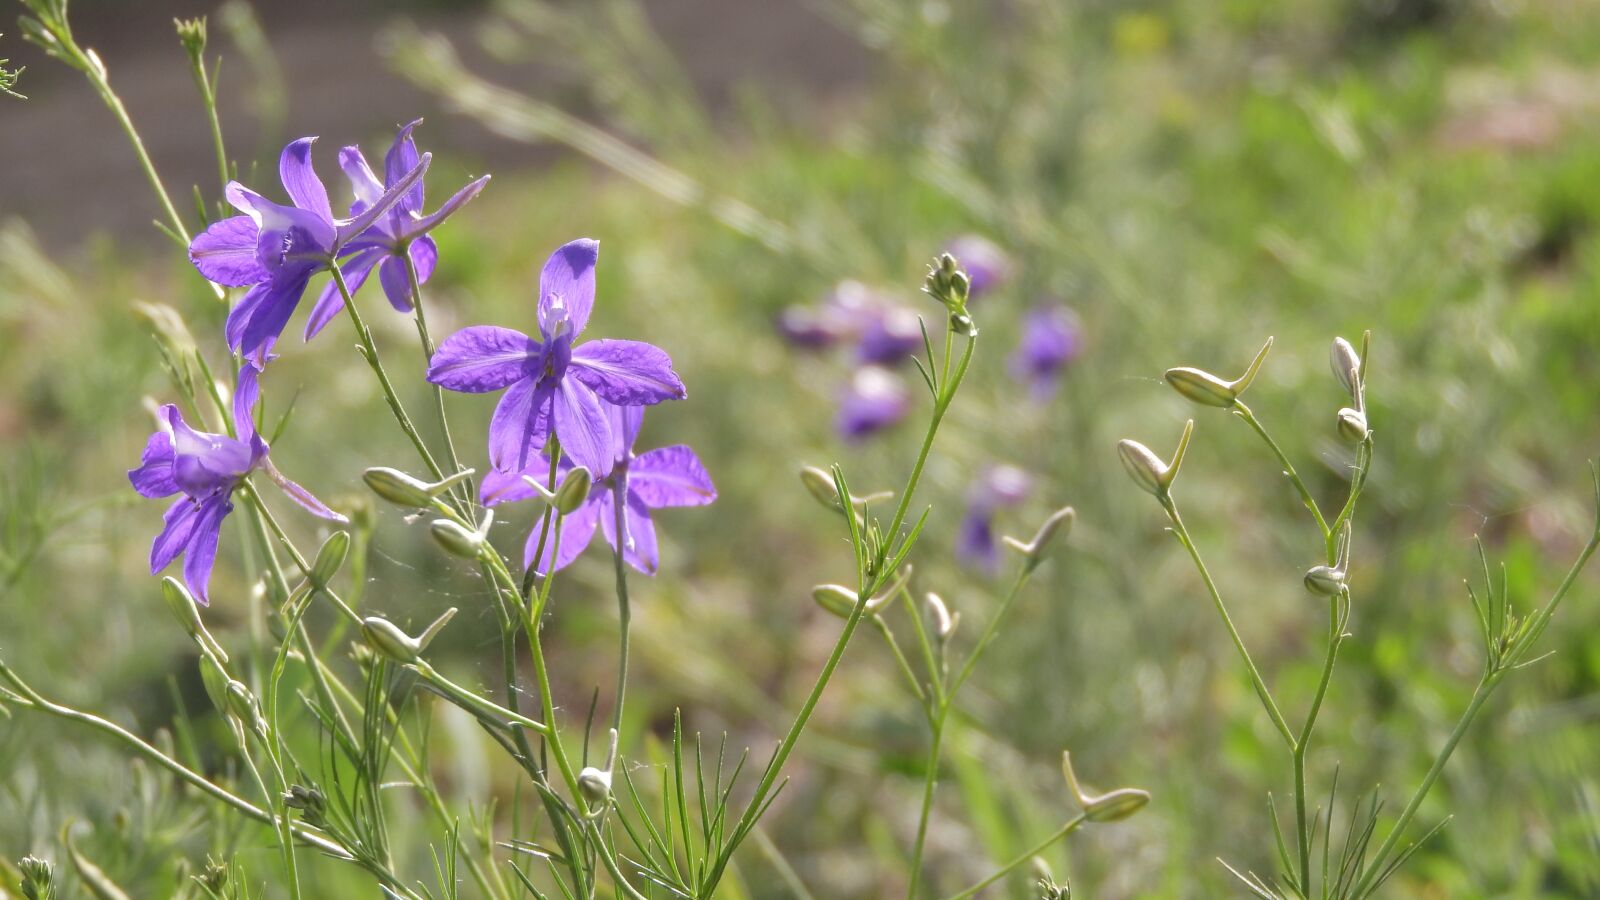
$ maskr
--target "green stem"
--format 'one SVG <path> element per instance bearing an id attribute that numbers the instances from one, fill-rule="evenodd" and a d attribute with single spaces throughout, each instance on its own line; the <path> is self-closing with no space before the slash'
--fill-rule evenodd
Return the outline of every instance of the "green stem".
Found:
<path id="1" fill-rule="evenodd" d="M 1343 639 L 1344 623 L 1341 619 L 1340 608 L 1349 602 L 1347 593 L 1330 599 L 1329 642 L 1319 682 L 1303 726 L 1293 750 L 1300 871 L 1300 888 L 1305 895 L 1310 896 L 1310 824 L 1307 812 L 1305 761 L 1310 739 L 1329 686 L 1339 650 Z"/>
<path id="2" fill-rule="evenodd" d="M 1293 485 L 1299 494 L 1303 503 L 1316 522 L 1325 542 L 1329 540 L 1330 529 L 1309 489 L 1296 471 L 1284 452 L 1242 401 L 1235 401 L 1233 412 L 1244 421 L 1265 441 L 1279 461 L 1285 475 Z M 1334 563 L 1330 557 L 1329 564 Z"/>
<path id="3" fill-rule="evenodd" d="M 419 278 L 413 260 L 408 249 L 401 254 L 405 261 L 412 297 L 415 322 L 425 359 L 425 365 L 430 365 L 437 348 L 429 332 Z M 446 459 L 452 474 L 462 469 L 447 418 L 443 389 L 437 385 L 432 385 L 436 410 L 445 447 Z M 469 505 L 473 502 L 474 490 L 473 481 L 469 478 L 461 484 L 462 496 Z"/>
<path id="4" fill-rule="evenodd" d="M 418 659 L 406 664 L 416 671 L 429 683 L 463 709 L 483 719 L 494 721 L 504 727 L 516 726 L 547 735 L 551 732 L 549 726 L 510 710 L 456 684 L 445 677 L 424 660 Z"/>
<path id="5" fill-rule="evenodd" d="M 952 896 L 949 900 L 963 900 L 976 894 L 1024 864 L 1068 835 L 1085 821 L 1087 814 L 1081 812 L 1055 832 L 1029 850 L 1014 859 L 988 878 Z"/>
<path id="6" fill-rule="evenodd" d="M 945 705 L 941 707 L 933 723 L 930 745 L 926 761 L 920 810 L 910 869 L 906 900 L 915 900 L 921 882 L 922 862 L 933 803 L 937 785 L 942 743 L 949 707 Z"/>
<path id="7" fill-rule="evenodd" d="M 1170 494 L 1164 494 L 1159 498 L 1173 526 L 1173 533 L 1188 552 L 1197 569 L 1238 653 L 1245 664 L 1258 695 L 1273 724 L 1291 749 L 1296 746 L 1296 740 L 1275 702 L 1269 689 L 1251 657 L 1228 612 L 1224 601 L 1196 546 L 1183 523 Z"/>
<path id="8" fill-rule="evenodd" d="M 951 684 L 948 693 L 953 696 L 972 675 L 979 660 L 997 635 L 1003 621 L 1010 611 L 1024 586 L 1028 583 L 1034 568 L 1025 562 L 998 608 L 988 622 L 982 634 Z"/>
<path id="9" fill-rule="evenodd" d="M 247 489 L 246 494 L 255 509 L 288 553 L 302 576 L 309 579 L 311 574 L 311 566 L 288 537 L 285 531 L 261 500 L 252 483 L 247 478 L 243 484 Z M 362 618 L 331 588 L 323 587 L 317 591 L 328 598 L 344 616 L 359 627 Z"/>
<path id="10" fill-rule="evenodd" d="M 613 500 L 615 515 L 614 527 L 619 546 L 614 549 L 615 582 L 619 615 L 619 647 L 616 695 L 612 726 L 620 736 L 622 725 L 625 699 L 628 680 L 631 611 L 623 549 L 628 540 L 624 510 L 626 498 L 620 484 L 615 490 Z"/>

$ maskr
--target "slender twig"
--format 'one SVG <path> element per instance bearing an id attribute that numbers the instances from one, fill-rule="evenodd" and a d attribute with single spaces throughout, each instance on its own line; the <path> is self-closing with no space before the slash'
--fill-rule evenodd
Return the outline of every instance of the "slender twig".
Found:
<path id="1" fill-rule="evenodd" d="M 1062 827 L 1027 851 L 1015 858 L 989 877 L 978 883 L 952 896 L 949 900 L 963 900 L 976 894 L 1024 864 L 1065 837 L 1087 820 L 1087 813 L 1081 813 L 1066 822 Z"/>

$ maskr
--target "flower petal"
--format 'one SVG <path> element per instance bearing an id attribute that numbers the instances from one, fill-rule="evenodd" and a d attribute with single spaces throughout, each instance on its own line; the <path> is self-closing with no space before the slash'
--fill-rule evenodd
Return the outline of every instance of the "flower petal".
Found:
<path id="1" fill-rule="evenodd" d="M 601 514 L 601 503 L 599 497 L 590 499 L 571 513 L 561 518 L 559 528 L 549 529 L 542 555 L 535 566 L 534 554 L 538 552 L 541 534 L 546 534 L 542 516 L 536 520 L 525 545 L 524 568 L 533 567 L 540 576 L 565 567 L 579 556 L 591 541 Z M 552 551 L 555 551 L 553 570 L 551 564 Z"/>
<path id="2" fill-rule="evenodd" d="M 192 241 L 189 248 L 189 258 L 202 275 L 213 282 L 228 286 L 246 286 L 266 280 L 271 275 L 257 260 L 258 227 L 251 216 L 241 215 L 221 220 L 212 224 Z"/>
<path id="3" fill-rule="evenodd" d="M 285 476 L 268 459 L 263 462 L 263 468 L 267 475 L 292 500 L 310 513 L 324 519 L 343 524 L 349 522 L 346 517 L 334 511 L 307 490 Z"/>
<path id="4" fill-rule="evenodd" d="M 379 181 L 358 146 L 351 145 L 341 149 L 338 157 L 340 166 L 350 184 L 356 201 L 366 208 L 377 202 L 384 192 L 383 184 Z"/>
<path id="5" fill-rule="evenodd" d="M 321 331 L 331 320 L 344 310 L 343 298 L 334 279 L 330 279 L 324 286 L 308 318 L 303 335 L 303 340 L 308 341 Z M 356 255 L 340 268 L 352 298 L 361 289 L 377 262 L 383 258 L 383 250 L 371 249 Z"/>
<path id="6" fill-rule="evenodd" d="M 503 389 L 522 379 L 528 379 L 537 372 L 543 349 L 540 343 L 515 330 L 493 326 L 472 326 L 456 332 L 442 342 L 432 358 L 426 376 L 429 382 L 450 390 L 469 393 L 483 393 Z"/>
<path id="7" fill-rule="evenodd" d="M 394 142 L 385 159 L 385 184 L 391 188 L 418 164 L 418 152 L 412 136 L 413 129 L 423 121 L 419 118 L 406 125 L 398 132 Z M 418 180 L 401 199 L 399 204 L 401 211 L 416 212 L 421 210 L 424 200 L 424 187 Z"/>
<path id="8" fill-rule="evenodd" d="M 625 532 L 621 546 L 622 558 L 637 570 L 647 575 L 656 575 L 659 563 L 657 541 L 652 519 L 646 506 L 629 490 L 624 515 Z M 616 530 L 614 494 L 604 494 L 601 504 L 601 524 L 608 542 L 615 548 L 619 547 Z"/>
<path id="9" fill-rule="evenodd" d="M 387 298 L 393 307 L 402 312 L 408 312 L 412 309 L 411 297 L 410 278 L 404 257 L 391 255 L 385 258 L 379 269 L 380 283 Z"/>
<path id="10" fill-rule="evenodd" d="M 717 493 L 709 475 L 692 449 L 684 445 L 677 445 L 652 450 L 637 457 L 628 468 L 628 489 L 649 508 L 706 505 L 715 500 Z"/>
<path id="11" fill-rule="evenodd" d="M 336 222 L 336 237 L 333 243 L 336 250 L 358 237 L 394 207 L 401 199 L 407 190 L 420 181 L 431 161 L 431 154 L 423 154 L 417 164 L 397 182 L 389 184 L 385 192 L 377 201 L 361 211 L 348 220 Z"/>
<path id="12" fill-rule="evenodd" d="M 599 242 L 589 239 L 579 239 L 562 246 L 551 255 L 540 275 L 539 319 L 543 324 L 560 310 L 564 311 L 568 334 L 577 334 L 583 330 L 588 320 L 593 305 L 595 289 L 595 269 L 598 253 Z"/>
<path id="13" fill-rule="evenodd" d="M 488 447 L 491 463 L 499 471 L 521 471 L 527 468 L 531 460 L 537 459 L 546 442 L 550 429 L 553 392 L 550 388 L 537 385 L 530 377 L 512 384 L 496 407 L 489 426 Z"/>
<path id="14" fill-rule="evenodd" d="M 490 175 L 484 175 L 468 184 L 454 194 L 436 212 L 411 220 L 403 225 L 403 235 L 425 234 L 435 228 L 456 211 L 479 194 L 490 180 Z"/>
<path id="15" fill-rule="evenodd" d="M 585 343 L 573 348 L 570 372 L 607 401 L 622 406 L 650 405 L 669 399 L 683 399 L 687 394 L 680 377 L 673 371 L 670 357 L 661 349 L 651 344 L 637 341 L 603 339 Z"/>
<path id="16" fill-rule="evenodd" d="M 523 480 L 524 476 L 530 476 L 542 482 L 548 482 L 548 466 L 539 464 L 541 460 L 537 460 L 525 470 L 503 471 L 493 468 L 482 476 L 479 489 L 480 502 L 486 506 L 492 506 L 531 499 L 535 496 L 535 491 Z"/>
<path id="17" fill-rule="evenodd" d="M 193 516 L 194 524 L 184 563 L 184 579 L 191 592 L 201 605 L 209 606 L 209 583 L 216 556 L 222 520 L 234 509 L 226 495 L 220 495 L 202 503 Z"/>
<path id="18" fill-rule="evenodd" d="M 286 145 L 280 157 L 280 177 L 288 194 L 296 206 L 330 221 L 334 218 L 326 189 L 316 172 L 311 160 L 311 150 L 316 137 L 304 137 Z"/>
<path id="19" fill-rule="evenodd" d="M 150 570 L 152 575 L 161 572 L 188 546 L 194 526 L 199 505 L 187 497 L 179 497 L 165 512 L 163 529 L 152 542 L 150 557 Z"/>
<path id="20" fill-rule="evenodd" d="M 561 443 L 561 448 L 576 464 L 588 468 L 591 473 L 605 473 L 611 470 L 615 462 L 611 422 L 606 408 L 594 391 L 575 378 L 561 378 L 553 404 L 553 429 Z"/>
<path id="21" fill-rule="evenodd" d="M 312 273 L 311 269 L 302 268 L 281 272 L 271 280 L 255 286 L 230 313 L 226 325 L 226 332 L 230 349 L 264 364 L 267 352 L 280 335 L 296 308 L 308 284 Z"/>
<path id="22" fill-rule="evenodd" d="M 254 411 L 259 399 L 259 370 L 247 363 L 239 371 L 235 388 L 232 406 L 235 433 L 240 441 L 248 441 L 257 434 Z"/>
<path id="23" fill-rule="evenodd" d="M 157 431 L 151 435 L 141 456 L 141 466 L 128 471 L 128 477 L 133 487 L 142 496 L 153 499 L 170 496 L 180 490 L 173 473 L 174 451 L 171 437 L 167 431 Z"/>

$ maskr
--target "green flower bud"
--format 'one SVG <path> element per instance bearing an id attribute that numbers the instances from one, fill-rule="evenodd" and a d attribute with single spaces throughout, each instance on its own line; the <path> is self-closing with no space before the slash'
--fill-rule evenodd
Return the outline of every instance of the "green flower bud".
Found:
<path id="1" fill-rule="evenodd" d="M 390 660 L 403 664 L 415 662 L 419 658 L 421 649 L 420 642 L 412 638 L 391 622 L 381 617 L 374 616 L 362 619 L 361 631 L 369 646 Z"/>
<path id="2" fill-rule="evenodd" d="M 947 642 L 959 624 L 960 618 L 960 613 L 952 614 L 947 605 L 937 593 L 928 592 L 925 596 L 925 607 L 933 624 L 933 633 L 940 643 Z"/>
<path id="3" fill-rule="evenodd" d="M 409 508 L 425 508 L 431 506 L 435 498 L 474 475 L 474 469 L 465 469 L 437 482 L 428 483 L 400 471 L 385 467 L 373 467 L 363 472 L 363 479 L 369 488 L 381 498 L 398 506 Z"/>
<path id="4" fill-rule="evenodd" d="M 225 698 L 228 711 L 248 728 L 254 729 L 260 721 L 257 700 L 246 685 L 236 680 L 229 680 L 225 688 Z"/>
<path id="5" fill-rule="evenodd" d="M 859 598 L 856 592 L 838 584 L 824 584 L 814 588 L 812 592 L 813 600 L 824 610 L 838 617 L 848 619 Z"/>
<path id="6" fill-rule="evenodd" d="M 1243 392 L 1250 386 L 1260 369 L 1273 343 L 1273 338 L 1269 337 L 1244 374 L 1236 380 L 1227 381 L 1206 371 L 1190 367 L 1170 368 L 1164 375 L 1173 388 L 1188 399 L 1202 405 L 1223 408 L 1232 407 Z"/>
<path id="7" fill-rule="evenodd" d="M 54 896 L 55 883 L 53 865 L 47 860 L 29 855 L 18 861 L 17 870 L 21 877 L 20 887 L 23 895 L 28 900 L 48 900 Z"/>
<path id="8" fill-rule="evenodd" d="M 1354 347 L 1342 337 L 1336 337 L 1331 345 L 1330 362 L 1333 373 L 1343 388 L 1353 398 L 1358 397 L 1358 384 L 1362 361 Z"/>
<path id="9" fill-rule="evenodd" d="M 204 17 L 190 19 L 175 19 L 174 23 L 180 42 L 188 56 L 197 64 L 203 56 L 207 40 L 207 23 Z"/>
<path id="10" fill-rule="evenodd" d="M 1088 820 L 1097 823 L 1113 822 L 1129 817 L 1149 803 L 1151 797 L 1148 792 L 1135 788 L 1122 788 L 1100 795 L 1089 795 L 1084 792 L 1078 782 L 1072 767 L 1069 753 L 1063 751 L 1062 770 L 1070 791 L 1083 809 Z"/>
<path id="11" fill-rule="evenodd" d="M 552 505 L 557 512 L 563 515 L 570 514 L 579 508 L 589 496 L 592 484 L 591 472 L 585 467 L 579 466 L 569 471 L 561 482 L 553 496 Z"/>
<path id="12" fill-rule="evenodd" d="M 479 531 L 470 530 L 452 520 L 439 519 L 432 522 L 430 532 L 436 543 L 451 554 L 466 559 L 478 559 L 486 546 L 485 536 L 486 528 Z M 485 521 L 492 517 L 492 510 Z"/>
<path id="13" fill-rule="evenodd" d="M 1337 594 L 1343 589 L 1345 582 L 1345 574 L 1336 568 L 1324 565 L 1319 565 L 1308 570 L 1304 577 L 1303 582 L 1307 590 L 1314 594 L 1325 596 L 1333 596 Z"/>
<path id="14" fill-rule="evenodd" d="M 1032 540 L 1025 543 L 1011 536 L 1002 538 L 1006 544 L 1024 555 L 1028 559 L 1026 564 L 1030 569 L 1042 562 L 1044 551 L 1059 532 L 1064 536 L 1069 533 L 1075 520 L 1075 510 L 1069 506 L 1060 509 L 1050 515 L 1040 526 Z"/>
<path id="15" fill-rule="evenodd" d="M 942 253 L 932 264 L 925 279 L 923 291 L 946 307 L 952 318 L 953 326 L 957 318 L 964 318 L 969 328 L 971 318 L 967 318 L 966 305 L 970 291 L 970 278 L 967 273 L 961 270 L 955 258 L 950 253 Z"/>
<path id="16" fill-rule="evenodd" d="M 227 688 L 230 677 L 217 660 L 208 655 L 202 654 L 199 661 L 199 666 L 203 687 L 217 710 L 224 713 L 228 711 Z"/>
<path id="17" fill-rule="evenodd" d="M 604 808 L 611 796 L 613 773 L 591 766 L 581 769 L 577 779 L 579 790 L 590 810 L 598 810 Z"/>
<path id="18" fill-rule="evenodd" d="M 820 503 L 829 509 L 841 510 L 842 506 L 834 480 L 831 474 L 824 470 L 811 466 L 803 466 L 800 471 L 800 478 L 807 491 Z"/>
<path id="19" fill-rule="evenodd" d="M 1346 407 L 1339 410 L 1337 416 L 1337 431 L 1341 438 L 1353 444 L 1358 444 L 1366 440 L 1369 432 L 1366 416 L 1358 409 Z"/>
<path id="20" fill-rule="evenodd" d="M 311 569 L 310 580 L 317 588 L 325 588 L 330 580 L 336 575 L 344 563 L 350 546 L 350 535 L 344 531 L 336 531 L 330 535 L 320 548 Z"/>
<path id="21" fill-rule="evenodd" d="M 1146 446 L 1130 439 L 1119 441 L 1118 452 L 1124 467 L 1136 484 L 1159 497 L 1165 496 L 1177 475 L 1191 436 L 1194 424 L 1193 420 L 1188 420 L 1178 446 L 1170 464 L 1164 462 Z"/>

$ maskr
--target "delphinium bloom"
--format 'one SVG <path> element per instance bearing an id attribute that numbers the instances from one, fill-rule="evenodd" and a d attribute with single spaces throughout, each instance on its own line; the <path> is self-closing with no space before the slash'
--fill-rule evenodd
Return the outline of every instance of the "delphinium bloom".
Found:
<path id="1" fill-rule="evenodd" d="M 250 290 L 229 313 L 225 329 L 229 348 L 262 364 L 301 300 L 312 276 L 330 268 L 336 258 L 346 252 L 351 242 L 384 216 L 421 178 L 431 158 L 424 154 L 409 171 L 399 174 L 385 190 L 350 219 L 334 218 L 326 190 L 311 163 L 312 136 L 291 142 L 280 156 L 280 177 L 293 205 L 284 207 L 233 181 L 224 189 L 227 201 L 244 214 L 215 222 L 191 242 L 188 255 L 197 269 L 209 280 L 227 286 L 250 286 Z"/>
<path id="2" fill-rule="evenodd" d="M 993 525 L 994 518 L 999 509 L 1015 506 L 1023 502 L 1031 492 L 1032 480 L 1028 473 L 1014 466 L 1000 465 L 986 468 L 975 479 L 968 491 L 968 508 L 958 527 L 954 556 L 963 564 L 992 573 L 1000 568 L 1001 556 Z"/>
<path id="3" fill-rule="evenodd" d="M 439 346 L 426 375 L 431 383 L 468 394 L 506 390 L 490 420 L 489 455 L 495 470 L 520 471 L 536 458 L 552 432 L 570 459 L 594 472 L 610 471 L 614 432 L 605 405 L 642 406 L 684 397 L 686 392 L 666 353 L 653 345 L 636 341 L 601 339 L 574 346 L 573 341 L 587 323 L 593 305 L 598 242 L 582 238 L 565 245 L 552 254 L 541 273 L 537 314 L 540 341 L 514 330 L 492 326 L 472 326 L 450 336 Z"/>
<path id="4" fill-rule="evenodd" d="M 1047 303 L 1036 307 L 1024 317 L 1018 346 L 1010 361 L 1010 370 L 1016 380 L 1028 386 L 1035 400 L 1045 399 L 1054 391 L 1064 370 L 1078 357 L 1082 350 L 1082 333 L 1076 314 L 1062 303 Z"/>
<path id="5" fill-rule="evenodd" d="M 650 510 L 668 507 L 707 505 L 717 498 L 714 484 L 695 453 L 686 445 L 669 446 L 634 455 L 632 448 L 639 432 L 644 408 L 606 405 L 613 429 L 612 461 L 594 483 L 586 502 L 562 519 L 557 543 L 555 529 L 547 536 L 543 554 L 536 562 L 540 538 L 545 529 L 536 525 L 527 539 L 523 564 L 543 575 L 568 565 L 588 546 L 598 526 L 613 549 L 619 547 L 616 518 L 618 501 L 623 502 L 623 533 L 620 543 L 624 560 L 643 574 L 654 575 L 659 565 L 657 541 Z M 490 505 L 532 498 L 535 492 L 524 480 L 524 475 L 543 483 L 549 475 L 549 459 L 541 456 L 523 471 L 510 473 L 495 471 L 485 477 L 481 489 L 483 503 Z M 572 465 L 564 458 L 558 468 L 558 481 Z"/>
<path id="6" fill-rule="evenodd" d="M 946 251 L 958 260 L 970 279 L 969 297 L 975 299 L 1010 280 L 1013 272 L 1013 263 L 1004 251 L 992 241 L 973 233 L 952 239 L 946 246 Z"/>
<path id="7" fill-rule="evenodd" d="M 330 510 L 303 488 L 282 476 L 268 458 L 268 446 L 255 427 L 253 412 L 259 393 L 257 370 L 248 364 L 240 371 L 233 407 L 235 437 L 196 431 L 188 425 L 175 405 L 164 405 L 158 413 L 165 427 L 151 435 L 141 458 L 141 465 L 127 473 L 135 491 L 152 500 L 181 494 L 164 515 L 165 526 L 151 546 L 150 565 L 152 574 L 160 572 L 181 554 L 185 557 L 183 573 L 186 584 L 201 604 L 209 604 L 208 586 L 215 559 L 222 520 L 233 510 L 232 493 L 251 472 L 261 469 L 295 501 L 318 516 L 343 523 L 344 518 Z"/>
<path id="8" fill-rule="evenodd" d="M 778 332 L 792 345 L 803 349 L 822 350 L 859 338 L 886 304 L 882 293 L 858 281 L 842 281 L 818 303 L 809 305 L 791 305 L 780 312 L 777 321 Z"/>
<path id="9" fill-rule="evenodd" d="M 343 252 L 353 254 L 341 268 L 352 296 L 361 288 L 375 268 L 387 301 L 400 313 L 412 310 L 412 294 L 407 258 L 415 269 L 418 285 L 427 283 L 439 258 L 436 244 L 428 233 L 481 192 L 491 176 L 485 175 L 464 186 L 434 212 L 424 215 L 424 182 L 418 179 L 383 216 L 345 246 Z M 408 175 L 420 159 L 411 131 L 421 122 L 420 118 L 401 128 L 385 158 L 384 177 L 381 182 L 357 145 L 342 148 L 339 155 L 340 166 L 350 182 L 355 200 L 349 212 L 355 217 L 379 201 Z M 308 341 L 343 309 L 343 299 L 332 280 L 323 290 L 307 321 L 305 337 Z"/>
<path id="10" fill-rule="evenodd" d="M 904 381 L 895 373 L 880 366 L 864 366 L 857 370 L 842 395 L 836 419 L 836 427 L 841 436 L 851 442 L 857 442 L 897 423 L 910 411 L 909 391 Z"/>

